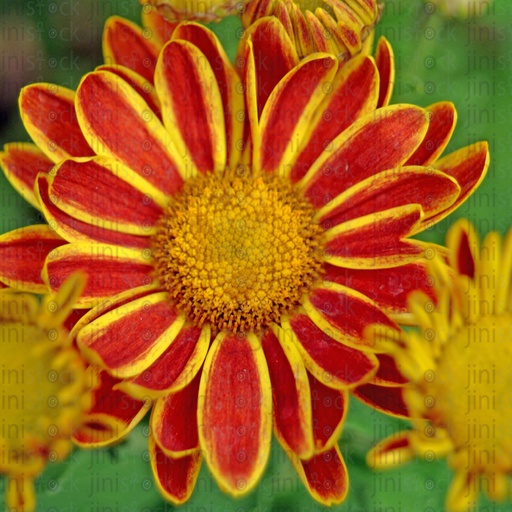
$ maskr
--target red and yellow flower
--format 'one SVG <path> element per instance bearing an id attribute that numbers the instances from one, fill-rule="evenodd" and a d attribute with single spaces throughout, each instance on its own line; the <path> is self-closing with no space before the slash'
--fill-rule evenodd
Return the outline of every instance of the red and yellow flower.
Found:
<path id="1" fill-rule="evenodd" d="M 260 19 L 271 17 L 278 21 L 292 42 L 299 57 L 303 58 L 315 52 L 323 52 L 335 55 L 342 63 L 360 53 L 369 53 L 373 43 L 374 28 L 381 16 L 383 4 L 375 0 L 209 0 L 139 0 L 147 13 L 153 10 L 165 17 L 170 23 L 183 20 L 217 21 L 226 16 L 240 13 L 243 27 L 247 30 Z"/>
<path id="2" fill-rule="evenodd" d="M 432 277 L 438 296 L 437 306 L 421 292 L 414 292 L 409 299 L 410 307 L 420 328 L 418 332 L 389 332 L 380 328 L 373 329 L 373 337 L 377 344 L 392 354 L 401 370 L 411 382 L 404 395 L 413 420 L 413 429 L 401 432 L 380 442 L 368 455 L 368 463 L 374 468 L 383 469 L 403 464 L 416 456 L 430 460 L 446 456 L 455 473 L 447 495 L 446 509 L 451 512 L 464 512 L 476 509 L 479 492 L 484 491 L 492 500 L 501 501 L 511 498 L 512 448 L 510 423 L 512 411 L 510 400 L 512 349 L 510 341 L 512 328 L 511 278 L 512 272 L 512 229 L 503 241 L 498 233 L 489 233 L 481 244 L 473 226 L 465 219 L 461 219 L 448 231 L 449 269 L 439 260 L 432 267 Z"/>
<path id="3" fill-rule="evenodd" d="M 87 376 L 85 364 L 72 342 L 65 324 L 73 304 L 84 285 L 84 276 L 75 275 L 67 280 L 55 295 L 46 295 L 41 303 L 32 295 L 5 288 L 0 291 L 0 318 L 2 378 L 2 406 L 0 410 L 1 427 L 0 432 L 0 473 L 7 475 L 6 494 L 6 505 L 9 510 L 28 512 L 35 510 L 36 504 L 33 480 L 42 472 L 48 461 L 54 462 L 65 458 L 71 449 L 74 429 L 78 428 L 89 403 L 89 387 L 91 379 Z"/>
<path id="4" fill-rule="evenodd" d="M 334 55 L 342 62 L 346 61 L 360 53 L 369 53 L 373 40 L 373 30 L 381 16 L 382 4 L 376 0 L 251 0 L 245 7 L 242 16 L 242 22 L 245 29 L 249 28 L 258 20 L 264 17 L 273 16 L 279 21 L 296 48 L 298 55 L 302 58 L 316 52 L 325 52 Z"/>
<path id="5" fill-rule="evenodd" d="M 347 491 L 346 468 L 336 443 L 345 418 L 348 389 L 373 406 L 398 414 L 407 414 L 402 394 L 404 379 L 388 356 L 379 353 L 362 335 L 367 324 L 410 320 L 405 299 L 410 288 L 420 288 L 432 296 L 423 259 L 439 248 L 410 238 L 455 210 L 481 182 L 488 166 L 487 144 L 480 142 L 439 159 L 454 129 L 456 114 L 451 103 L 439 103 L 425 109 L 410 105 L 388 105 L 392 72 L 390 47 L 381 41 L 377 59 L 361 55 L 341 66 L 334 56 L 322 52 L 299 60 L 295 47 L 277 19 L 260 20 L 239 49 L 238 71 L 231 65 L 214 34 L 194 23 L 178 25 L 151 65 L 140 69 L 141 58 L 159 46 L 116 18 L 107 27 L 126 26 L 140 45 L 127 45 L 106 34 L 106 53 L 113 61 L 84 77 L 76 93 L 42 83 L 23 89 L 20 102 L 24 124 L 37 145 L 8 145 L 2 157 L 3 168 L 14 184 L 41 209 L 48 223 L 8 233 L 0 237 L 0 280 L 29 290 L 54 289 L 78 267 L 89 276 L 78 306 L 91 309 L 73 330 L 81 350 L 99 369 L 99 383 L 86 427 L 76 436 L 78 443 L 95 445 L 113 442 L 131 429 L 153 402 L 150 445 L 153 471 L 164 497 L 181 504 L 192 492 L 203 455 L 220 488 L 236 496 L 255 487 L 268 458 L 272 428 L 314 498 L 327 504 L 343 501 Z"/>

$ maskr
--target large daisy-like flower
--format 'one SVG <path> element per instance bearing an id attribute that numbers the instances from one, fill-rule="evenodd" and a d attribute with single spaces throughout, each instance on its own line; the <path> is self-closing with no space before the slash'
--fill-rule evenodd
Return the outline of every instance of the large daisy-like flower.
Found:
<path id="1" fill-rule="evenodd" d="M 389 357 L 378 354 L 361 334 L 369 322 L 396 326 L 383 312 L 407 321 L 405 297 L 411 287 L 431 293 L 422 259 L 436 248 L 409 238 L 459 206 L 481 181 L 488 165 L 487 146 L 481 142 L 438 160 L 451 135 L 456 118 L 452 104 L 440 103 L 425 109 L 409 105 L 386 106 L 390 81 L 380 81 L 378 67 L 371 57 L 361 56 L 340 67 L 337 58 L 323 52 L 299 61 L 294 47 L 277 20 L 267 18 L 241 43 L 241 79 L 213 34 L 195 23 L 178 25 L 158 56 L 153 77 L 141 78 L 135 70 L 117 65 L 95 71 L 83 79 L 75 95 L 54 86 L 35 85 L 24 90 L 20 100 L 25 126 L 41 150 L 57 164 L 30 179 L 18 164 L 36 154 L 33 146 L 9 147 L 2 158 L 6 173 L 34 183 L 34 199 L 49 223 L 9 233 L 0 237 L 0 279 L 28 288 L 57 287 L 77 267 L 88 274 L 88 284 L 77 304 L 92 309 L 74 328 L 80 349 L 102 370 L 88 424 L 76 437 L 81 444 L 102 444 L 118 438 L 134 426 L 153 398 L 150 445 L 153 470 L 162 493 L 177 504 L 190 497 L 203 456 L 221 488 L 237 496 L 255 487 L 268 459 L 272 426 L 312 496 L 324 503 L 342 502 L 347 492 L 347 472 L 336 443 L 345 417 L 347 390 L 357 387 L 357 395 L 376 406 L 399 414 L 407 413 L 401 395 L 403 379 Z M 267 51 L 276 67 L 256 58 Z M 117 61 L 130 62 L 123 51 L 115 51 Z M 27 260 L 27 247 L 40 248 Z M 383 69 L 391 69 L 390 60 L 383 58 Z"/>
<path id="2" fill-rule="evenodd" d="M 315 52 L 325 52 L 333 54 L 342 62 L 347 60 L 361 52 L 369 52 L 373 39 L 373 28 L 380 19 L 382 4 L 376 0 L 251 0 L 245 7 L 242 17 L 243 27 L 248 28 L 261 18 L 268 16 L 274 16 L 282 25 L 293 42 L 298 54 L 302 58 Z"/>
<path id="3" fill-rule="evenodd" d="M 2 398 L 0 440 L 0 472 L 8 476 L 6 491 L 6 504 L 9 509 L 26 512 L 35 510 L 35 495 L 33 481 L 41 472 L 48 461 L 56 461 L 65 458 L 71 449 L 71 440 L 74 429 L 79 426 L 85 411 L 89 406 L 88 393 L 89 380 L 86 376 L 84 363 L 78 351 L 71 344 L 71 339 L 64 323 L 84 284 L 83 276 L 74 276 L 67 280 L 54 296 L 46 296 L 41 304 L 35 296 L 5 288 L 0 291 L 0 311 Z"/>
<path id="4" fill-rule="evenodd" d="M 420 332 L 398 333 L 384 333 L 378 327 L 374 332 L 377 343 L 392 352 L 401 370 L 411 382 L 405 396 L 413 422 L 413 430 L 404 431 L 381 442 L 368 455 L 368 463 L 375 468 L 391 467 L 407 462 L 416 455 L 432 460 L 438 456 L 447 456 L 455 475 L 448 493 L 446 505 L 449 512 L 474 510 L 481 489 L 492 499 L 500 501 L 510 497 L 510 475 L 512 471 L 512 442 L 510 389 L 512 385 L 512 347 L 511 343 L 512 325 L 511 285 L 512 265 L 512 230 L 503 241 L 497 233 L 488 234 L 481 245 L 473 226 L 462 218 L 448 232 L 450 275 L 439 261 L 431 274 L 439 297 L 437 306 L 420 291 L 410 297 L 410 306 L 420 327 Z"/>

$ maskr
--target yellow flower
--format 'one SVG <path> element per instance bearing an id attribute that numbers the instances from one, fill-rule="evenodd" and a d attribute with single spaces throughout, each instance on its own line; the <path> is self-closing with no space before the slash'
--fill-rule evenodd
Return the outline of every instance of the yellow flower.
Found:
<path id="1" fill-rule="evenodd" d="M 432 267 L 433 284 L 438 294 L 437 306 L 421 292 L 415 292 L 408 301 L 420 328 L 419 332 L 400 333 L 379 327 L 373 328 L 371 333 L 377 344 L 390 350 L 402 372 L 411 380 L 411 386 L 404 395 L 410 410 L 414 428 L 380 442 L 368 455 L 368 463 L 376 469 L 402 464 L 418 454 L 428 460 L 447 455 L 455 474 L 447 496 L 446 508 L 450 512 L 472 510 L 482 489 L 492 500 L 502 501 L 511 495 L 509 477 L 512 470 L 512 404 L 510 399 L 512 351 L 512 314 L 511 291 L 512 253 L 512 229 L 503 242 L 497 233 L 489 233 L 480 246 L 475 228 L 465 219 L 457 222 L 448 233 L 449 267 L 437 260 Z"/>
<path id="2" fill-rule="evenodd" d="M 55 295 L 45 297 L 41 303 L 32 295 L 7 289 L 0 290 L 0 308 L 1 362 L 0 377 L 2 385 L 0 399 L 0 472 L 8 476 L 6 503 L 10 510 L 27 512 L 35 509 L 35 497 L 33 481 L 43 469 L 48 461 L 57 461 L 67 456 L 71 448 L 71 437 L 74 429 L 80 421 L 82 413 L 88 406 L 84 365 L 77 350 L 73 347 L 64 323 L 85 284 L 82 276 L 75 275 L 67 280 Z"/>

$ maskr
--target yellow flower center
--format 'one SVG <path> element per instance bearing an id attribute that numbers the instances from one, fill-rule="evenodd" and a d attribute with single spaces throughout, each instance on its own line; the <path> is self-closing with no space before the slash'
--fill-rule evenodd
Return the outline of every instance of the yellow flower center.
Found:
<path id="1" fill-rule="evenodd" d="M 63 348 L 58 339 L 68 334 L 58 329 L 45 330 L 36 325 L 9 320 L 0 323 L 0 346 L 2 350 L 0 376 L 2 384 L 0 394 L 0 446 L 1 452 L 0 469 L 12 473 L 23 472 L 27 475 L 38 473 L 47 457 L 51 460 L 61 459 L 70 447 L 69 439 L 75 419 L 82 411 L 82 381 L 83 365 L 77 352 L 71 348 Z"/>
<path id="2" fill-rule="evenodd" d="M 313 219 L 313 208 L 307 200 L 299 196 L 287 180 L 274 176 L 235 176 L 228 173 L 222 176 L 211 174 L 201 176 L 186 183 L 182 191 L 173 198 L 154 240 L 155 265 L 161 282 L 175 303 L 196 323 L 210 322 L 214 329 L 233 331 L 252 331 L 261 329 L 301 303 L 302 296 L 319 276 L 322 258 L 321 229 Z"/>
<path id="3" fill-rule="evenodd" d="M 512 315 L 508 314 L 482 316 L 473 324 L 463 326 L 448 342 L 443 350 L 431 389 L 433 400 L 432 413 L 448 430 L 456 446 L 466 450 L 468 458 L 467 464 L 473 467 L 506 466 L 512 470 L 512 374 L 511 370 L 512 352 L 512 340 L 511 335 Z"/>

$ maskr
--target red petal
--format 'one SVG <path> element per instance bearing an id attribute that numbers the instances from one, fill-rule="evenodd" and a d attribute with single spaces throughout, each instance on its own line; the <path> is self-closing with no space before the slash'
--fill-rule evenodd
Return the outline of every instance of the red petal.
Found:
<path id="1" fill-rule="evenodd" d="M 360 292 L 372 300 L 388 314 L 408 314 L 407 296 L 414 290 L 420 290 L 434 300 L 435 296 L 425 263 L 411 263 L 388 269 L 351 269 L 339 267 L 324 263 L 324 273 L 323 278 L 327 281 L 332 281 Z"/>
<path id="2" fill-rule="evenodd" d="M 42 210 L 48 223 L 52 230 L 63 238 L 70 242 L 78 242 L 93 241 L 134 248 L 149 249 L 150 245 L 150 237 L 133 235 L 107 229 L 78 220 L 67 214 L 54 205 L 49 196 L 49 185 L 46 175 L 39 175 L 37 179 L 35 190 Z"/>
<path id="3" fill-rule="evenodd" d="M 164 194 L 171 195 L 180 189 L 183 181 L 180 172 L 186 173 L 185 163 L 179 153 L 175 143 L 145 101 L 125 82 L 118 76 L 106 71 L 99 71 L 86 75 L 78 88 L 76 102 L 77 114 L 84 134 L 97 153 L 112 156 L 126 165 Z"/>
<path id="4" fill-rule="evenodd" d="M 166 292 L 160 292 L 155 294 L 146 296 L 123 305 L 102 315 L 80 329 L 77 335 L 77 342 L 81 350 L 85 352 L 90 360 L 119 377 L 129 377 L 139 374 L 150 366 L 166 349 L 177 335 L 183 325 L 184 319 L 179 313 L 169 302 Z"/>
<path id="5" fill-rule="evenodd" d="M 466 219 L 460 219 L 450 227 L 446 239 L 446 243 L 449 250 L 450 266 L 460 275 L 468 276 L 471 280 L 475 278 L 479 247 L 479 240 L 477 232 L 471 223 Z"/>
<path id="6" fill-rule="evenodd" d="M 237 59 L 237 63 L 243 63 L 240 73 L 242 77 L 246 112 L 246 117 L 244 121 L 244 136 L 240 145 L 240 150 L 246 152 L 244 159 L 256 167 L 258 166 L 261 142 L 260 138 L 259 119 L 257 100 L 257 86 L 256 67 L 252 43 L 249 39 L 244 46 L 242 55 Z"/>
<path id="7" fill-rule="evenodd" d="M 113 73 L 120 77 L 132 87 L 143 99 L 157 116 L 161 119 L 160 107 L 160 103 L 154 87 L 153 88 L 153 83 L 145 79 L 127 67 L 116 65 L 106 66 L 108 65 L 97 66 L 96 71 L 105 71 Z"/>
<path id="8" fill-rule="evenodd" d="M 382 171 L 394 168 L 404 163 L 416 149 L 423 139 L 428 127 L 427 114 L 422 108 L 406 105 L 393 105 L 368 114 L 353 124 L 332 142 L 333 151 L 324 151 L 299 184 L 315 206 L 322 206 L 342 192 L 359 182 Z"/>
<path id="9" fill-rule="evenodd" d="M 394 467 L 399 466 L 411 460 L 415 451 L 411 444 L 411 430 L 405 430 L 397 433 L 381 441 L 371 449 L 366 458 L 369 466 L 374 469 L 390 469 Z"/>
<path id="10" fill-rule="evenodd" d="M 373 354 L 365 353 L 345 345 L 334 339 L 317 327 L 309 317 L 303 314 L 296 314 L 290 320 L 289 324 L 298 341 L 297 346 L 309 371 L 324 384 L 330 387 L 341 389 L 352 387 L 369 380 L 377 370 L 377 360 Z"/>
<path id="11" fill-rule="evenodd" d="M 204 56 L 194 45 L 181 40 L 173 40 L 166 45 L 160 54 L 155 75 L 155 82 L 161 103 L 164 124 L 175 140 L 180 138 L 186 149 L 201 173 L 224 170 L 226 156 L 224 120 L 221 96 L 215 76 Z"/>
<path id="12" fill-rule="evenodd" d="M 394 57 L 392 48 L 388 41 L 383 37 L 381 37 L 378 42 L 375 57 L 376 64 L 379 71 L 380 81 L 380 88 L 378 104 L 378 108 L 388 105 L 393 91 L 395 75 L 394 62 Z"/>
<path id="13" fill-rule="evenodd" d="M 157 400 L 152 412 L 151 423 L 152 432 L 156 442 L 159 446 L 168 456 L 179 457 L 192 453 L 198 448 L 197 419 L 197 404 L 201 372 L 199 372 L 190 384 L 175 393 L 171 393 Z"/>
<path id="14" fill-rule="evenodd" d="M 333 264 L 353 268 L 387 268 L 417 261 L 425 251 L 426 243 L 406 238 L 412 232 L 417 228 L 422 217 L 422 211 L 420 205 L 412 204 L 391 209 L 340 224 L 327 232 L 328 240 L 325 245 L 326 261 Z"/>
<path id="15" fill-rule="evenodd" d="M 341 36 L 341 31 L 332 11 L 328 12 L 323 9 L 315 9 L 315 13 L 306 13 L 306 18 L 310 24 L 311 18 L 317 18 L 317 23 L 314 24 L 315 28 L 311 31 L 312 35 L 315 39 L 315 42 L 318 46 L 318 52 L 323 44 L 318 44 L 318 39 L 323 39 L 323 43 L 327 46 L 326 52 L 337 56 L 340 62 L 345 62 L 349 56 Z M 290 11 L 290 16 L 292 24 L 296 24 L 297 12 L 301 8 L 296 4 L 291 4 L 295 6 Z M 298 48 L 299 56 L 303 57 L 302 50 Z M 320 37 L 318 35 L 318 30 L 322 31 Z M 331 2 L 330 7 L 332 7 L 334 2 Z M 297 39 L 295 39 L 297 45 Z"/>
<path id="16" fill-rule="evenodd" d="M 443 152 L 450 139 L 456 124 L 456 113 L 454 105 L 449 102 L 440 102 L 427 107 L 427 111 L 430 115 L 430 121 L 428 130 L 423 141 L 406 163 L 406 165 L 420 165 L 425 166 L 435 161 L 439 155 Z"/>
<path id="17" fill-rule="evenodd" d="M 295 41 L 294 29 L 288 11 L 287 6 L 291 5 L 283 2 L 277 2 L 265 0 L 260 1 L 250 2 L 246 6 L 246 10 L 248 10 L 251 4 L 258 4 L 259 2 L 260 6 L 266 5 L 266 14 L 261 13 L 252 21 L 254 22 L 258 19 L 268 15 L 277 17 L 278 19 L 285 29 L 287 34 L 292 41 Z M 252 22 L 249 24 L 244 23 L 245 28 L 246 27 L 253 23 Z"/>
<path id="18" fill-rule="evenodd" d="M 476 189 L 480 184 L 486 175 L 489 164 L 489 155 L 488 144 L 485 142 L 479 142 L 463 148 L 448 155 L 439 160 L 435 164 L 435 168 L 455 178 L 461 188 L 461 192 L 457 201 L 448 208 L 434 217 L 425 220 L 426 227 L 432 225 L 445 217 L 461 205 Z"/>
<path id="19" fill-rule="evenodd" d="M 187 326 L 183 328 L 165 352 L 146 370 L 132 380 L 123 382 L 123 389 L 129 390 L 131 396 L 144 396 L 144 394 L 159 395 L 165 391 L 176 391 L 189 383 L 202 365 L 210 342 L 210 331 L 208 327 Z"/>
<path id="20" fill-rule="evenodd" d="M 283 175 L 297 152 L 297 147 L 308 132 L 310 123 L 314 113 L 319 104 L 325 97 L 326 88 L 330 83 L 337 68 L 337 61 L 334 57 L 326 55 L 321 57 L 305 59 L 279 82 L 268 99 L 261 117 L 261 168 L 268 172 L 278 171 Z"/>
<path id="21" fill-rule="evenodd" d="M 0 279 L 6 284 L 14 288 L 35 293 L 48 293 L 48 288 L 41 276 L 45 260 L 48 254 L 56 248 L 66 243 L 63 239 L 56 234 L 46 225 L 36 225 L 22 228 L 0 235 Z"/>
<path id="22" fill-rule="evenodd" d="M 65 160 L 55 167 L 48 179 L 50 199 L 59 209 L 80 220 L 105 228 L 126 233 L 149 236 L 154 232 L 155 226 L 162 215 L 164 210 L 153 200 L 151 187 L 145 187 L 145 183 L 133 172 L 118 162 L 108 157 L 98 156 L 91 160 L 81 161 Z M 93 186 L 94 194 L 90 193 Z"/>
<path id="23" fill-rule="evenodd" d="M 294 31 L 295 46 L 301 59 L 309 55 L 315 51 L 314 43 L 306 20 L 299 5 L 293 2 L 289 4 L 288 14 Z"/>
<path id="24" fill-rule="evenodd" d="M 400 432 L 397 436 L 390 437 L 385 447 L 385 451 L 392 451 L 399 448 L 404 448 L 410 446 L 410 440 L 409 436 L 410 434 L 409 430 L 404 432 Z"/>
<path id="25" fill-rule="evenodd" d="M 299 353 L 293 344 L 284 338 L 280 339 L 269 329 L 262 337 L 262 344 L 269 371 L 272 387 L 274 423 L 277 437 L 285 449 L 290 449 L 301 458 L 308 458 L 312 456 L 314 446 L 313 442 L 310 392 L 307 373 Z"/>
<path id="26" fill-rule="evenodd" d="M 210 64 L 216 79 L 222 99 L 226 136 L 226 159 L 228 167 L 235 164 L 240 150 L 240 141 L 243 135 L 243 121 L 240 117 L 244 109 L 244 103 L 243 88 L 239 77 L 226 54 L 221 44 L 213 33 L 201 25 L 194 23 L 179 24 L 172 38 L 187 40 L 199 48 Z"/>
<path id="27" fill-rule="evenodd" d="M 326 229 L 341 223 L 376 212 L 410 204 L 420 205 L 426 217 L 433 216 L 451 206 L 456 200 L 460 193 L 460 188 L 454 179 L 438 171 L 421 167 L 411 166 L 385 171 L 364 180 L 344 192 L 324 207 L 317 213 L 317 217 Z"/>
<path id="28" fill-rule="evenodd" d="M 301 152 L 293 166 L 290 175 L 291 180 L 295 182 L 302 178 L 314 162 L 336 137 L 352 124 L 360 117 L 375 109 L 377 100 L 378 77 L 374 63 L 369 57 L 360 57 L 350 61 L 338 70 L 331 92 L 325 97 L 324 102 L 317 111 L 322 114 L 316 120 L 317 124 L 314 129 L 308 142 L 302 145 Z"/>
<path id="29" fill-rule="evenodd" d="M 310 33 L 317 51 L 334 54 L 338 54 L 338 49 L 334 40 L 328 30 L 321 22 L 319 18 L 308 9 L 304 14 L 308 24 Z M 293 29 L 291 25 L 292 23 L 285 8 L 283 3 L 277 3 L 275 15 L 282 20 L 283 25 L 283 19 L 287 20 L 285 26 L 289 25 L 290 29 L 286 31 L 293 37 Z"/>
<path id="30" fill-rule="evenodd" d="M 159 49 L 157 45 L 146 36 L 151 36 L 151 31 L 145 31 L 135 24 L 125 19 L 116 16 L 112 16 L 106 21 L 103 36 L 103 52 L 106 65 L 113 65 L 118 64 L 129 68 L 148 80 L 153 84 L 153 77 Z"/>
<path id="31" fill-rule="evenodd" d="M 348 402 L 348 395 L 347 391 L 333 389 L 324 385 L 310 373 L 308 373 L 309 381 L 311 392 L 311 398 L 313 417 L 313 429 L 316 451 L 319 452 L 333 447 L 337 441 L 342 429 L 347 410 Z"/>
<path id="32" fill-rule="evenodd" d="M 55 292 L 69 276 L 80 269 L 87 277 L 86 287 L 77 304 L 80 307 L 90 307 L 105 299 L 123 291 L 152 283 L 154 270 L 151 260 L 144 256 L 146 250 L 127 249 L 113 245 L 89 243 L 74 243 L 61 246 L 50 254 L 45 264 L 45 280 Z"/>
<path id="33" fill-rule="evenodd" d="M 39 209 L 40 207 L 38 199 L 34 193 L 34 186 L 38 173 L 48 173 L 54 164 L 33 144 L 25 143 L 12 143 L 5 145 L 3 153 L 0 153 L 0 163 L 6 177 L 20 195 L 33 206 Z"/>
<path id="34" fill-rule="evenodd" d="M 179 458 L 175 458 L 167 457 L 154 441 L 151 437 L 149 443 L 149 448 L 151 455 L 151 465 L 154 477 L 158 487 L 163 496 L 168 500 L 177 505 L 183 504 L 190 498 L 195 486 L 201 465 L 201 452 L 198 450 L 192 454 Z"/>
<path id="35" fill-rule="evenodd" d="M 470 278 L 474 278 L 475 272 L 475 264 L 469 245 L 467 233 L 461 233 L 461 237 L 457 248 L 456 259 L 457 265 L 456 267 L 459 274 L 469 276 Z"/>
<path id="36" fill-rule="evenodd" d="M 107 372 L 95 370 L 95 379 L 97 383 L 92 392 L 92 405 L 88 410 L 83 424 L 74 434 L 74 440 L 78 445 L 86 447 L 97 447 L 110 444 L 127 435 L 145 415 L 151 404 L 150 400 L 142 401 L 136 400 L 114 388 L 119 381 L 111 376 Z"/>
<path id="37" fill-rule="evenodd" d="M 365 384 L 352 390 L 353 394 L 367 405 L 385 413 L 401 417 L 409 417 L 408 409 L 403 397 L 404 387 L 397 387 L 381 386 L 373 384 Z"/>
<path id="38" fill-rule="evenodd" d="M 292 460 L 299 475 L 313 498 L 323 504 L 329 506 L 333 504 L 341 503 L 346 497 L 348 490 L 348 475 L 345 464 L 337 446 L 333 448 L 317 455 L 307 461 L 298 461 Z"/>
<path id="39" fill-rule="evenodd" d="M 199 436 L 201 447 L 204 451 L 206 460 L 220 487 L 235 496 L 246 493 L 254 487 L 262 474 L 270 451 L 272 409 L 270 387 L 270 380 L 262 349 L 253 335 L 239 336 L 220 334 L 216 339 L 208 355 L 203 372 L 199 394 L 198 415 Z"/>
<path id="40" fill-rule="evenodd" d="M 376 354 L 379 361 L 379 369 L 373 381 L 374 384 L 386 386 L 387 385 L 402 385 L 407 383 L 407 379 L 401 374 L 397 366 L 394 358 L 386 354 L 380 354 Z"/>
<path id="41" fill-rule="evenodd" d="M 329 286 L 326 282 L 325 287 L 316 289 L 310 294 L 306 307 L 311 318 L 322 327 L 325 332 L 332 331 L 333 327 L 340 334 L 329 332 L 334 337 L 339 338 L 339 341 L 355 348 L 368 348 L 368 342 L 364 335 L 364 331 L 367 326 L 376 323 L 389 326 L 394 328 L 398 328 L 373 302 L 366 297 L 340 285 L 334 284 Z M 310 305 L 315 309 L 311 311 Z"/>
<path id="42" fill-rule="evenodd" d="M 94 153 L 84 138 L 77 120 L 74 103 L 75 95 L 73 91 L 59 86 L 48 84 L 34 84 L 24 88 L 20 95 L 19 102 L 22 119 L 29 135 L 50 160 L 57 162 L 62 159 L 72 156 L 90 156 Z"/>
<path id="43" fill-rule="evenodd" d="M 88 310 L 82 309 L 73 309 L 69 315 L 66 319 L 64 323 L 64 327 L 69 331 L 71 331 L 76 324 L 78 322 L 82 319 L 85 314 L 87 314 Z"/>
<path id="44" fill-rule="evenodd" d="M 296 51 L 283 26 L 276 18 L 270 17 L 256 21 L 245 31 L 244 38 L 251 40 L 253 45 L 254 59 L 256 66 L 257 96 L 258 116 L 260 115 L 267 100 L 276 85 L 292 68 L 298 64 L 298 59 Z M 243 41 L 238 45 L 244 54 L 245 45 Z M 242 68 L 246 64 L 237 59 L 237 65 Z"/>
<path id="45" fill-rule="evenodd" d="M 119 307 L 132 301 L 155 293 L 155 288 L 142 287 L 141 288 L 131 289 L 129 290 L 109 298 L 102 302 L 97 306 L 85 312 L 85 315 L 82 316 L 73 327 L 73 331 L 71 332 L 71 336 L 74 340 L 78 331 L 83 327 L 91 323 L 96 319 L 109 312 Z"/>

